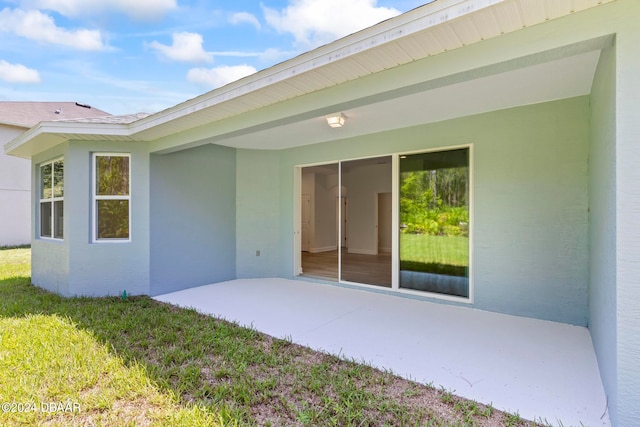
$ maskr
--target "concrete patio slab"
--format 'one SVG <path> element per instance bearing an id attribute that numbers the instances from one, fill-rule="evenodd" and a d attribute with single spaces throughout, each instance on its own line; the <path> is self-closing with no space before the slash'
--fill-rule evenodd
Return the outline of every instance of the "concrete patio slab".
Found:
<path id="1" fill-rule="evenodd" d="M 296 343 L 372 364 L 413 380 L 444 387 L 458 395 L 484 403 L 491 403 L 495 408 L 519 413 L 522 418 L 542 420 L 558 426 L 610 426 L 606 401 L 590 335 L 586 328 L 423 301 L 362 290 L 295 280 L 274 278 L 237 280 L 204 286 L 158 296 L 155 299 L 220 317 L 280 338 L 289 338 Z"/>

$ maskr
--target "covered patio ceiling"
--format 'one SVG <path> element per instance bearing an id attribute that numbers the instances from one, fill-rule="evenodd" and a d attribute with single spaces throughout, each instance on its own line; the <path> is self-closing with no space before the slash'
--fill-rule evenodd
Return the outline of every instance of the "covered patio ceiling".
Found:
<path id="1" fill-rule="evenodd" d="M 287 121 L 278 121 L 207 138 L 206 142 L 238 148 L 253 149 L 283 149 L 375 133 L 395 129 L 441 121 L 515 107 L 557 100 L 590 94 L 592 84 L 601 50 L 594 50 L 571 56 L 461 81 L 452 77 L 449 85 L 446 81 L 426 83 L 417 87 L 382 94 L 378 97 L 360 99 L 340 104 L 322 107 L 321 111 L 314 111 Z M 328 114 L 342 112 L 346 117 L 346 125 L 337 129 L 330 128 L 325 119 Z"/>

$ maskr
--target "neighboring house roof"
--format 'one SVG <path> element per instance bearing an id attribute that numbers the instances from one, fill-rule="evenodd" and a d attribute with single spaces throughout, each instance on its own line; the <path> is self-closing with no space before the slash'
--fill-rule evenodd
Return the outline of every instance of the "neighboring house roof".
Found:
<path id="1" fill-rule="evenodd" d="M 30 128 L 41 122 L 48 121 L 55 121 L 69 119 L 90 118 L 110 116 L 110 114 L 101 110 L 79 102 L 26 102 L 0 101 L 0 124 L 26 128 Z"/>
<path id="2" fill-rule="evenodd" d="M 130 124 L 144 118 L 145 118 L 151 115 L 147 113 L 136 113 L 134 114 L 120 115 L 89 117 L 72 119 L 62 120 L 67 123 L 83 123 L 106 124 Z"/>
<path id="3" fill-rule="evenodd" d="M 109 124 L 44 122 L 5 145 L 5 150 L 13 155 L 27 158 L 67 140 L 154 141 L 158 151 L 169 151 L 178 145 L 198 144 L 205 139 L 209 142 L 240 148 L 278 149 L 336 139 L 336 134 L 319 125 L 324 116 L 340 111 L 359 109 L 354 114 L 368 114 L 368 120 L 359 127 L 341 127 L 342 138 L 384 130 L 382 126 L 412 126 L 415 122 L 436 121 L 531 103 L 582 95 L 589 93 L 600 50 L 612 44 L 612 37 L 587 41 L 566 51 L 527 56 L 527 46 L 522 44 L 522 51 L 507 62 L 497 63 L 479 56 L 470 56 L 476 67 L 458 75 L 436 68 L 427 75 L 423 72 L 378 82 L 375 75 L 411 63 L 442 54 L 607 3 L 616 0 L 556 0 L 549 2 L 526 0 L 438 0 L 187 101 L 129 124 L 113 123 Z M 317 95 L 339 85 L 358 80 L 364 83 L 348 94 L 344 92 L 332 93 L 330 98 L 310 101 L 308 95 Z M 504 81 L 518 82 L 524 79 L 531 83 L 526 87 L 518 87 L 517 95 Z M 470 91 L 463 83 L 471 80 L 482 81 L 475 89 L 482 87 L 485 91 Z M 466 94 L 465 102 L 447 106 L 449 99 L 457 99 Z M 426 112 L 427 99 L 436 107 Z M 276 104 L 287 105 L 283 109 L 269 108 Z M 519 71 L 506 77 L 499 73 Z M 180 133 L 192 129 L 188 137 Z M 437 94 L 439 104 L 432 101 Z M 369 107 L 376 104 L 376 111 Z"/>

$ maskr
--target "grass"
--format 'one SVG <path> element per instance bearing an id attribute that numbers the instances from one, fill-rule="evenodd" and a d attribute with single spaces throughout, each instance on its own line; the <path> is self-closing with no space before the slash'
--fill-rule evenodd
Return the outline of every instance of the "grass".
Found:
<path id="1" fill-rule="evenodd" d="M 400 243 L 400 248 L 401 256 L 403 260 L 427 263 L 434 263 L 464 266 L 468 266 L 469 244 L 469 238 L 461 236 L 440 236 L 413 234 L 401 234 Z"/>
<path id="2" fill-rule="evenodd" d="M 469 238 L 460 236 L 440 236 L 411 234 L 401 234 L 400 243 L 400 260 L 401 269 L 413 271 L 431 272 L 437 274 L 445 274 L 457 276 L 466 276 L 469 263 Z"/>
<path id="3" fill-rule="evenodd" d="M 103 425 L 116 426 L 153 425 L 370 426 L 470 426 L 537 425 L 486 406 L 457 397 L 452 392 L 400 378 L 392 373 L 316 351 L 208 316 L 155 301 L 146 297 L 112 298 L 62 298 L 30 285 L 29 249 L 0 250 L 0 402 L 29 403 L 51 402 L 80 407 L 77 411 L 0 412 L 0 425 Z"/>

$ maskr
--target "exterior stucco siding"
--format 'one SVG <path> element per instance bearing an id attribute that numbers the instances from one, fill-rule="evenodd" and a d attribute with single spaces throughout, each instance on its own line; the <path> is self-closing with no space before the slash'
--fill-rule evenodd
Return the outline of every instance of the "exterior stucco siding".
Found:
<path id="1" fill-rule="evenodd" d="M 32 159 L 31 178 L 31 191 L 30 212 L 33 219 L 31 223 L 31 233 L 32 237 L 31 244 L 32 251 L 31 270 L 31 277 L 32 283 L 50 291 L 66 296 L 70 296 L 69 283 L 70 268 L 69 249 L 69 241 L 66 239 L 62 241 L 54 241 L 40 238 L 38 225 L 39 217 L 39 196 L 40 164 L 58 158 L 66 159 L 68 151 L 68 144 L 64 144 L 43 153 Z M 64 227 L 67 231 L 70 226 L 69 218 L 65 214 Z M 65 182 L 71 174 L 65 168 Z"/>
<path id="2" fill-rule="evenodd" d="M 616 37 L 616 220 L 616 229 L 617 337 L 617 387 L 618 385 L 616 424 L 622 426 L 640 425 L 640 340 L 640 251 L 640 119 L 640 78 L 639 80 L 640 60 L 637 49 L 640 44 L 640 30 L 637 24 L 637 18 L 640 14 L 640 3 L 632 0 L 617 1 L 620 27 Z"/>
<path id="3" fill-rule="evenodd" d="M 200 147 L 165 155 L 151 154 L 151 178 L 150 182 L 151 204 L 150 216 L 151 236 L 150 244 L 151 266 L 151 294 L 156 295 L 195 286 L 234 279 L 236 274 L 236 208 L 235 204 L 236 190 L 236 156 L 235 149 L 208 144 Z"/>
<path id="4" fill-rule="evenodd" d="M 70 143 L 65 159 L 65 241 L 69 246 L 70 275 L 69 280 L 69 295 L 93 296 L 118 295 L 124 291 L 132 295 L 149 293 L 149 156 L 143 144 L 125 143 L 111 144 L 107 147 L 103 144 L 80 141 Z M 131 228 L 130 242 L 92 242 L 91 220 L 92 216 L 91 176 L 92 166 L 92 153 L 130 153 L 131 207 L 130 223 Z"/>
<path id="5" fill-rule="evenodd" d="M 616 264 L 615 162 L 615 47 L 603 51 L 595 77 L 591 97 L 591 134 L 589 170 L 590 190 L 590 262 L 589 301 L 590 313 L 589 326 L 598 360 L 604 387 L 609 399 L 611 416 L 613 420 L 617 411 L 616 382 Z"/>
<path id="6" fill-rule="evenodd" d="M 238 150 L 236 215 L 237 233 L 237 243 L 236 252 L 237 262 L 236 269 L 238 278 L 271 277 L 278 276 L 278 269 L 281 253 L 280 226 L 280 170 L 279 153 L 274 151 L 248 150 Z"/>

